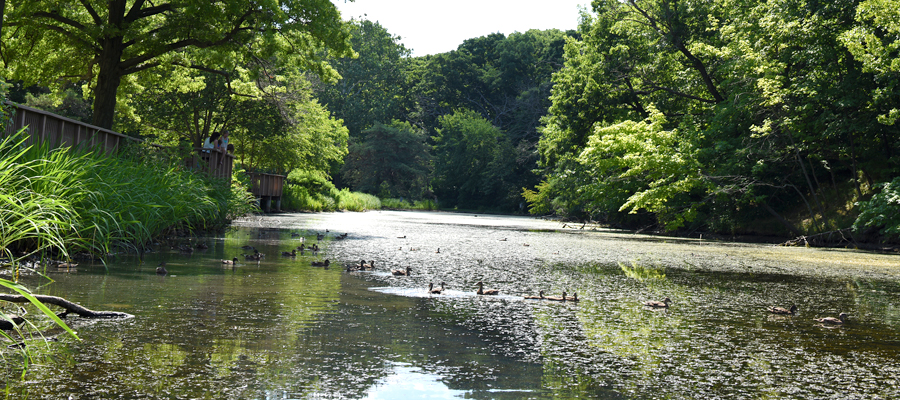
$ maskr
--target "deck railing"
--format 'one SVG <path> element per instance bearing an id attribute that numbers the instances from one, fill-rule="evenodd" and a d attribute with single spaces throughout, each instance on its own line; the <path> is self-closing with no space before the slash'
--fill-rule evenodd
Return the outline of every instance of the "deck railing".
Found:
<path id="1" fill-rule="evenodd" d="M 125 142 L 141 143 L 141 139 L 131 137 L 109 130 L 40 110 L 12 103 L 5 102 L 13 108 L 14 114 L 6 128 L 2 131 L 3 135 L 11 135 L 26 127 L 29 137 L 26 144 L 47 143 L 52 149 L 64 147 L 89 148 L 98 147 L 108 154 L 114 154 Z M 232 154 L 195 148 L 193 155 L 185 160 L 186 166 L 204 171 L 211 176 L 226 179 L 230 182 L 234 158 Z"/>
<path id="2" fill-rule="evenodd" d="M 104 150 L 107 154 L 111 154 L 127 141 L 140 142 L 140 139 L 132 138 L 113 131 L 74 120 L 41 110 L 6 102 L 14 108 L 14 114 L 4 133 L 6 135 L 14 134 L 24 127 L 28 127 L 29 138 L 27 144 L 46 143 L 52 148 L 67 147 L 98 147 Z"/>

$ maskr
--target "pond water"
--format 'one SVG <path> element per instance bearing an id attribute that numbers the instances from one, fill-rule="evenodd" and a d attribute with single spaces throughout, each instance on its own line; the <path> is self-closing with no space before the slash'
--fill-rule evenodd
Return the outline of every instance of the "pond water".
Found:
<path id="1" fill-rule="evenodd" d="M 239 221 L 222 236 L 191 239 L 190 244 L 205 243 L 210 248 L 187 254 L 163 243 L 142 262 L 136 255 L 119 255 L 104 264 L 81 263 L 74 272 L 49 274 L 53 282 L 31 275 L 22 281 L 37 293 L 61 296 L 95 310 L 123 311 L 135 315 L 132 319 L 92 321 L 69 317 L 81 340 L 59 334 L 54 341 L 30 343 L 35 360 L 22 380 L 19 371 L 6 369 L 7 398 L 62 399 L 116 398 L 253 399 L 471 399 L 846 398 L 900 398 L 900 257 L 849 250 L 830 250 L 712 242 L 700 238 L 676 239 L 575 227 L 533 218 L 450 213 L 387 212 L 266 215 Z M 523 299 L 542 291 L 549 295 L 578 292 L 579 303 Z M 813 320 L 846 312 L 850 317 L 844 326 L 826 326 Z M 322 250 L 285 257 L 278 255 L 302 244 L 318 244 Z M 374 259 L 375 271 L 347 272 L 344 265 Z M 768 306 L 800 307 L 795 316 L 771 315 Z M 267 255 L 258 262 L 244 260 L 247 244 Z M 478 281 L 501 292 L 495 296 L 476 296 Z M 642 304 L 670 297 L 670 309 L 651 309 Z M 19 352 L 5 348 L 4 362 L 15 366 Z M 440 296 L 426 293 L 429 282 L 446 287 Z M 393 276 L 390 270 L 411 267 L 411 276 Z M 169 276 L 156 276 L 155 267 L 165 261 Z M 220 263 L 235 256 L 240 259 L 236 267 Z M 329 259 L 328 269 L 310 264 Z"/>

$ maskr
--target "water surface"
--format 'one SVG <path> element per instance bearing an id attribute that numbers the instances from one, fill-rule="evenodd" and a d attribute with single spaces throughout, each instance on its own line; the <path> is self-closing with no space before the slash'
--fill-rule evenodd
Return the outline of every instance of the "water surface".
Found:
<path id="1" fill-rule="evenodd" d="M 28 276 L 24 283 L 39 293 L 62 296 L 92 309 L 124 311 L 136 315 L 130 320 L 89 322 L 69 317 L 82 341 L 61 335 L 47 346 L 35 346 L 39 363 L 30 367 L 24 382 L 7 370 L 9 398 L 113 398 L 288 399 L 311 398 L 383 399 L 410 398 L 542 399 L 559 398 L 647 399 L 664 398 L 898 398 L 900 366 L 900 267 L 897 256 L 846 250 L 828 250 L 725 243 L 565 228 L 560 223 L 530 218 L 423 212 L 371 212 L 259 216 L 236 222 L 235 227 L 220 237 L 185 239 L 180 244 L 205 242 L 210 248 L 187 254 L 164 242 L 142 262 L 135 255 L 119 255 L 105 265 L 81 263 L 76 272 L 50 274 L 54 282 Z M 579 303 L 522 299 L 542 290 L 553 295 L 578 292 Z M 852 316 L 845 326 L 827 327 L 813 320 L 843 312 Z M 302 244 L 320 244 L 322 251 L 283 258 L 280 253 Z M 798 305 L 801 310 L 793 317 L 771 316 L 766 307 Z M 344 265 L 375 260 L 375 272 L 346 272 Z M 668 310 L 648 309 L 642 303 L 667 297 L 674 301 Z M 245 244 L 267 255 L 260 262 L 243 260 Z M 477 281 L 501 291 L 499 296 L 476 296 Z M 428 295 L 427 284 L 445 282 L 445 294 Z M 160 278 L 153 270 L 163 260 L 170 274 Z M 390 270 L 412 267 L 410 277 L 393 276 Z M 220 262 L 233 256 L 241 258 L 236 268 Z M 332 263 L 328 270 L 310 264 L 327 259 Z M 4 351 L 7 361 L 18 356 L 14 350 Z"/>

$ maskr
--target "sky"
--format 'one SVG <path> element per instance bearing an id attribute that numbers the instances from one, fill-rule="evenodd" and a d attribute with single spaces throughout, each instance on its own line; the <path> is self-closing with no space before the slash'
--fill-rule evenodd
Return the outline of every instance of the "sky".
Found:
<path id="1" fill-rule="evenodd" d="M 499 32 L 508 35 L 514 32 L 524 32 L 531 29 L 545 30 L 554 28 L 562 30 L 576 29 L 579 18 L 579 5 L 589 7 L 591 0 L 450 0 L 356 0 L 352 2 L 341 0 L 332 0 L 346 21 L 352 17 L 379 22 L 390 34 L 401 37 L 400 41 L 406 48 L 411 49 L 413 57 L 447 52 L 456 49 L 464 40 Z"/>

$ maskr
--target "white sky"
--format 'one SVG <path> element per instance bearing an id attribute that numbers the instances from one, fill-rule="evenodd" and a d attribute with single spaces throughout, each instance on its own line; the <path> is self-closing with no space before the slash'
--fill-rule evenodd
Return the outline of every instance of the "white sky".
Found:
<path id="1" fill-rule="evenodd" d="M 513 32 L 524 32 L 530 29 L 545 30 L 555 28 L 563 31 L 576 28 L 579 20 L 579 5 L 589 7 L 591 0 L 414 0 L 356 0 L 352 3 L 344 0 L 332 0 L 341 12 L 343 19 L 348 20 L 352 17 L 378 22 L 391 34 L 401 36 L 400 42 L 412 52 L 413 57 L 446 52 L 456 49 L 464 40 L 497 32 L 508 35 Z"/>

